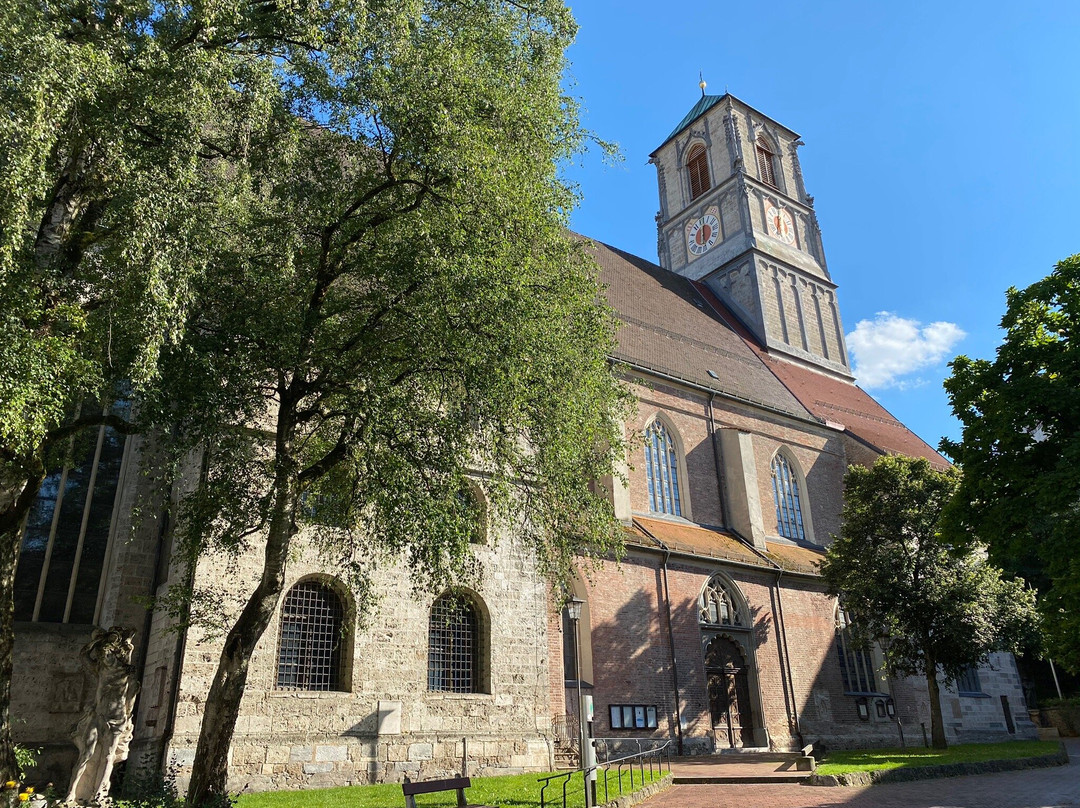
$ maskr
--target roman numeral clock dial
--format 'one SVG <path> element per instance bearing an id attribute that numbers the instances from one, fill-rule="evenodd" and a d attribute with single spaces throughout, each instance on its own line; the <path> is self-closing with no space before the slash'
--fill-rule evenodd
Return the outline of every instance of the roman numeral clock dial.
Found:
<path id="1" fill-rule="evenodd" d="M 686 227 L 686 242 L 689 254 L 691 260 L 704 254 L 715 244 L 719 237 L 721 228 L 718 216 L 719 212 L 716 208 L 712 206 L 700 218 L 690 221 Z"/>
<path id="2" fill-rule="evenodd" d="M 765 204 L 765 216 L 767 228 L 769 235 L 791 245 L 795 243 L 795 227 L 792 215 L 786 208 L 778 208 L 768 201 Z"/>

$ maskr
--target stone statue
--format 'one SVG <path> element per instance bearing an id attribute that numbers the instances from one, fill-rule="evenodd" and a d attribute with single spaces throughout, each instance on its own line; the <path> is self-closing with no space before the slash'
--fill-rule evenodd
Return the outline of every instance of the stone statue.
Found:
<path id="1" fill-rule="evenodd" d="M 81 651 L 82 660 L 93 681 L 93 694 L 72 734 L 78 753 L 66 802 L 70 805 L 80 801 L 101 801 L 108 797 L 111 775 L 115 763 L 126 759 L 133 732 L 132 712 L 139 685 L 134 667 L 131 662 L 134 647 L 132 639 L 136 631 L 113 625 L 109 630 L 95 629 L 91 640 Z"/>

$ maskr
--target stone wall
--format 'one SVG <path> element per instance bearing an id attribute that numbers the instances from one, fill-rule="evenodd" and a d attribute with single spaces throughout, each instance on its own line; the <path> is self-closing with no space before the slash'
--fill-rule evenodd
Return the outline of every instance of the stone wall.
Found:
<path id="1" fill-rule="evenodd" d="M 275 616 L 254 654 L 230 760 L 230 788 L 254 790 L 324 786 L 442 776 L 461 770 L 463 738 L 467 740 L 471 775 L 547 769 L 551 765 L 549 675 L 548 590 L 529 553 L 507 532 L 500 541 L 474 548 L 483 569 L 473 594 L 480 608 L 481 630 L 488 651 L 480 664 L 483 693 L 458 694 L 427 690 L 428 618 L 434 596 L 417 590 L 405 569 L 393 565 L 376 571 L 372 582 L 379 601 L 373 613 L 354 615 L 347 678 L 340 693 L 277 690 L 276 674 L 279 619 Z M 193 628 L 187 637 L 170 760 L 179 766 L 182 782 L 192 765 L 204 700 L 220 654 L 220 640 Z M 226 579 L 220 601 L 224 611 L 232 615 L 253 587 L 260 561 L 257 547 L 241 559 L 230 561 L 209 557 L 200 562 L 195 584 L 206 587 Z M 315 577 L 328 582 L 343 596 L 349 613 L 352 595 L 332 564 L 322 561 L 315 549 L 299 536 L 297 556 L 289 565 L 286 590 L 302 579 Z"/>

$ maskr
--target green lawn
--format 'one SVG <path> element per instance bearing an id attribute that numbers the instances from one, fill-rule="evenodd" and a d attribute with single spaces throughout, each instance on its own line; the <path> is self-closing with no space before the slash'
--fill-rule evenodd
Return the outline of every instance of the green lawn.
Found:
<path id="1" fill-rule="evenodd" d="M 839 750 L 828 752 L 823 761 L 818 764 L 816 774 L 837 775 L 857 771 L 867 771 L 922 767 L 956 763 L 1001 760 L 1049 755 L 1054 754 L 1058 749 L 1058 743 L 1051 741 L 1015 741 L 1003 743 L 967 744 L 952 746 L 945 750 L 937 750 L 922 748 L 896 748 L 857 750 Z"/>
<path id="2" fill-rule="evenodd" d="M 404 808 L 404 799 L 400 783 L 367 786 L 359 786 L 312 790 L 268 792 L 240 795 L 237 808 Z M 469 804 L 493 805 L 502 808 L 540 808 L 540 785 L 538 778 L 548 775 L 535 773 L 515 776 L 472 778 L 473 785 L 465 792 Z M 456 804 L 456 792 L 416 796 L 418 808 L 453 808 Z M 572 777 L 566 790 L 568 808 L 583 808 L 584 800 L 580 772 Z M 545 793 L 546 806 L 561 806 L 562 780 L 553 780 Z M 614 770 L 608 776 L 609 794 L 613 800 L 619 794 L 616 774 Z M 630 793 L 629 778 L 624 769 L 623 783 L 624 793 Z M 598 783 L 599 797 L 603 801 L 603 772 Z M 635 773 L 635 791 L 642 786 L 639 775 Z M 647 766 L 645 772 L 646 783 L 651 781 Z M 652 779 L 659 779 L 660 775 L 656 773 Z"/>

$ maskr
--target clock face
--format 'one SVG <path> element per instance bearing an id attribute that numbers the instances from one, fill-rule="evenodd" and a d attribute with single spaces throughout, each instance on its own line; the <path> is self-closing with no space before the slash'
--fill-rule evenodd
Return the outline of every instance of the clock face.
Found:
<path id="1" fill-rule="evenodd" d="M 717 215 L 711 210 L 687 227 L 687 247 L 693 257 L 701 256 L 714 245 L 720 235 L 720 223 Z"/>
<path id="2" fill-rule="evenodd" d="M 793 217 L 787 209 L 774 207 L 770 202 L 766 202 L 765 207 L 766 222 L 769 235 L 779 239 L 788 244 L 795 244 L 795 227 Z"/>

